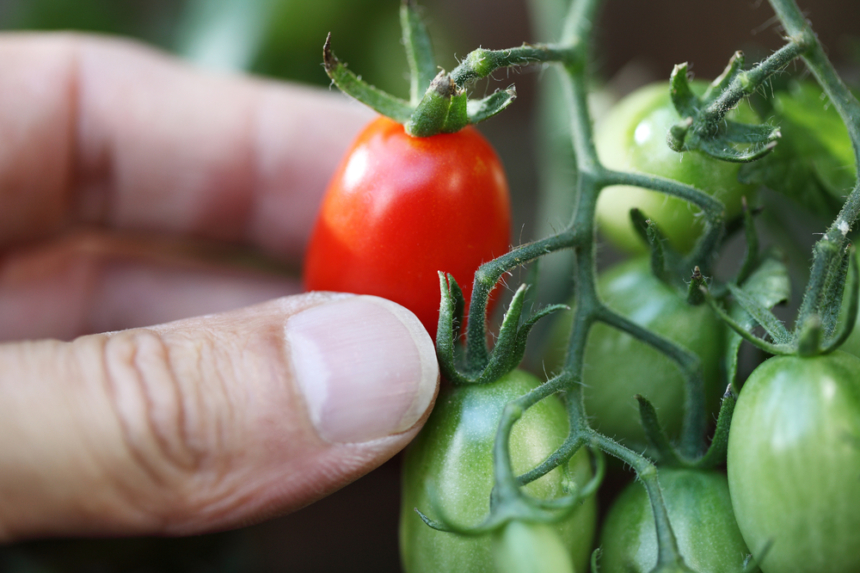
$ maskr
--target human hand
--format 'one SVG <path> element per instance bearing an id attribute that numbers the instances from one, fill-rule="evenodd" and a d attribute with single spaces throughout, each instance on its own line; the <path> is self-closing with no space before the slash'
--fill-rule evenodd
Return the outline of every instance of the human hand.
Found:
<path id="1" fill-rule="evenodd" d="M 430 338 L 410 311 L 375 297 L 312 293 L 248 305 L 300 290 L 287 278 L 220 265 L 211 257 L 212 245 L 251 247 L 282 263 L 299 260 L 327 178 L 368 113 L 335 94 L 244 78 L 204 75 L 141 47 L 121 42 L 77 36 L 10 35 L 0 40 L 0 306 L 0 340 L 18 340 L 0 346 L 0 540 L 52 535 L 188 534 L 235 527 L 296 509 L 332 492 L 381 464 L 408 443 L 422 425 L 437 388 L 438 370 Z M 202 313 L 155 327 L 144 326 Z"/>

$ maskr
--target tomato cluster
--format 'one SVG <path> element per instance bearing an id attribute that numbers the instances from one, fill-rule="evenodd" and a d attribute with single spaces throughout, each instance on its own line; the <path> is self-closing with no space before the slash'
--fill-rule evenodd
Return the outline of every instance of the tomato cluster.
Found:
<path id="1" fill-rule="evenodd" d="M 860 572 L 860 357 L 860 333 L 846 339 L 845 352 L 831 348 L 849 250 L 833 255 L 822 303 L 799 318 L 797 332 L 791 333 L 769 311 L 782 298 L 781 263 L 752 281 L 770 255 L 759 254 L 751 212 L 741 210 L 761 185 L 779 188 L 809 211 L 828 215 L 857 176 L 845 166 L 853 156 L 852 144 L 830 111 L 804 112 L 820 91 L 802 86 L 776 94 L 769 108 L 795 140 L 758 163 L 740 166 L 769 152 L 779 134 L 745 105 L 732 109 L 738 99 L 711 107 L 741 67 L 736 56 L 723 78 L 709 87 L 674 74 L 671 83 L 644 87 L 619 102 L 601 123 L 590 160 L 598 183 L 585 204 L 609 243 L 636 256 L 594 277 L 594 228 L 564 244 L 519 259 L 520 250 L 507 256 L 518 265 L 557 249 L 574 247 L 588 264 L 578 267 L 576 308 L 559 318 L 543 356 L 543 370 L 560 375 L 548 384 L 520 369 L 491 379 L 520 360 L 531 321 L 522 327 L 521 308 L 512 303 L 493 349 L 484 336 L 439 358 L 457 386 L 443 383 L 434 411 L 404 458 L 400 548 L 406 573 L 487 572 L 570 573 L 587 570 L 598 522 L 595 498 L 570 496 L 591 480 L 593 469 L 583 444 L 604 449 L 636 468 L 643 483 L 629 484 L 606 511 L 599 537 L 601 572 L 659 571 L 740 572 L 759 566 L 764 573 Z M 509 249 L 510 206 L 504 172 L 491 146 L 470 126 L 455 132 L 449 123 L 492 104 L 454 106 L 466 92 L 442 71 L 414 110 L 440 109 L 432 136 L 414 137 L 399 123 L 381 116 L 363 131 L 331 181 L 312 237 L 305 266 L 306 288 L 382 295 L 411 309 L 431 333 L 439 320 L 438 271 L 449 274 L 461 285 L 467 302 L 476 269 Z M 711 291 L 701 269 L 709 272 L 723 242 L 719 226 L 694 248 L 704 229 L 704 214 L 680 198 L 693 195 L 711 218 L 745 230 L 749 250 L 736 274 Z M 738 334 L 730 335 L 727 323 L 749 339 L 757 325 L 768 334 L 759 347 L 786 354 L 758 364 L 737 395 Z M 717 415 L 720 394 L 729 386 L 713 442 L 705 454 L 704 427 Z M 648 217 L 647 242 L 630 217 L 634 209 Z M 486 72 L 489 52 L 480 50 L 466 59 Z M 513 401 L 543 392 L 545 397 L 524 409 Z M 451 280 L 443 301 L 463 303 Z M 494 376 L 460 376 L 460 365 L 468 375 L 496 368 Z M 561 499 L 581 502 L 563 514 Z M 495 359 L 497 350 L 517 357 L 509 362 Z M 708 422 L 689 422 L 697 409 Z M 836 227 L 844 238 L 851 229 L 847 223 Z M 616 185 L 630 182 L 662 191 Z M 524 45 L 524 59 L 537 57 Z"/>

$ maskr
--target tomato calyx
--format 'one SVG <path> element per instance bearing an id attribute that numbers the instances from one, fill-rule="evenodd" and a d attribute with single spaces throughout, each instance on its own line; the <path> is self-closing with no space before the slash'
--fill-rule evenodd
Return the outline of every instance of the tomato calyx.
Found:
<path id="1" fill-rule="evenodd" d="M 528 335 L 537 322 L 555 311 L 569 309 L 566 305 L 559 304 L 547 306 L 524 320 L 522 315 L 528 287 L 525 283 L 517 289 L 505 315 L 492 351 L 487 351 L 485 327 L 481 329 L 480 340 L 476 344 L 471 335 L 465 340 L 470 343 L 467 348 L 459 334 L 459 325 L 463 324 L 465 304 L 463 293 L 453 276 L 439 271 L 441 301 L 436 341 L 437 355 L 443 376 L 454 384 L 484 384 L 493 382 L 516 368 L 524 358 Z"/>
<path id="2" fill-rule="evenodd" d="M 468 88 L 476 81 L 486 77 L 499 68 L 530 65 L 553 61 L 573 63 L 579 55 L 577 46 L 564 47 L 550 44 L 524 45 L 517 48 L 496 51 L 481 49 L 474 50 L 451 72 L 437 71 L 427 30 L 420 18 L 414 0 L 404 0 L 401 5 L 401 25 L 411 76 L 409 101 L 391 95 L 363 81 L 335 56 L 331 47 L 331 33 L 327 36 L 323 49 L 323 60 L 326 73 L 340 90 L 382 114 L 404 125 L 408 134 L 417 137 L 427 137 L 443 133 L 452 133 L 490 118 L 502 111 L 516 99 L 516 90 L 511 86 L 478 100 L 468 100 Z"/>
<path id="3" fill-rule="evenodd" d="M 780 128 L 765 124 L 757 125 L 742 123 L 727 119 L 726 114 L 735 107 L 740 99 L 751 92 L 746 91 L 751 85 L 743 70 L 744 56 L 739 50 L 733 56 L 723 74 L 715 80 L 701 97 L 695 94 L 688 83 L 688 63 L 676 65 L 670 77 L 670 91 L 672 102 L 682 119 L 671 128 L 667 136 L 667 145 L 676 152 L 698 151 L 719 160 L 738 163 L 747 163 L 764 157 L 774 149 L 781 135 Z"/>

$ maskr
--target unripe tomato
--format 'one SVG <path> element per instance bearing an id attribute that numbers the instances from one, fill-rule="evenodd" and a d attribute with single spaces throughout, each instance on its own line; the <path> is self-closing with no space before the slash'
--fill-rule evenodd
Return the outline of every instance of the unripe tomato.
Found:
<path id="1" fill-rule="evenodd" d="M 447 518 L 460 525 L 476 525 L 488 514 L 490 494 L 493 487 L 492 448 L 502 412 L 508 402 L 525 394 L 540 384 L 538 378 L 521 371 L 514 371 L 493 384 L 442 388 L 432 413 L 422 431 L 407 451 L 404 467 L 400 531 L 401 553 L 406 573 L 494 573 L 493 539 L 500 535 L 543 536 L 539 531 L 523 531 L 517 526 L 514 530 L 475 537 L 465 537 L 432 529 L 420 521 L 414 507 L 434 518 L 434 497 Z M 567 416 L 560 400 L 552 396 L 529 409 L 515 425 L 511 434 L 510 449 L 514 470 L 520 474 L 539 464 L 562 443 L 568 432 Z M 568 517 L 550 527 L 561 541 L 576 571 L 585 571 L 594 533 L 596 514 L 594 497 L 587 500 Z M 544 499 L 564 496 L 562 471 L 557 468 L 524 488 L 530 494 Z M 571 476 L 578 487 L 584 485 L 590 477 L 590 466 L 586 452 L 580 451 L 570 462 Z"/>
<path id="2" fill-rule="evenodd" d="M 678 545 L 679 551 L 687 566 L 698 573 L 741 573 L 744 569 L 744 559 L 749 553 L 734 518 L 726 477 L 719 472 L 682 469 L 660 468 L 658 478 L 669 517 Z M 655 524 L 649 498 L 642 484 L 632 483 L 615 501 L 606 518 L 600 540 L 602 555 L 600 562 L 600 573 L 649 573 L 657 563 L 657 541 Z"/>
<path id="3" fill-rule="evenodd" d="M 527 523 L 520 521 L 512 521 L 493 537 L 493 553 L 496 565 L 496 573 L 575 573 L 568 550 L 561 541 L 555 528 L 548 524 L 540 523 Z"/>
<path id="4" fill-rule="evenodd" d="M 662 176 L 690 185 L 724 202 L 728 219 L 741 212 L 741 197 L 753 193 L 755 187 L 738 182 L 739 164 L 720 161 L 696 152 L 676 153 L 665 143 L 668 130 L 681 119 L 670 101 L 668 82 L 644 87 L 625 97 L 609 112 L 598 126 L 595 141 L 600 159 L 606 167 Z M 683 252 L 688 252 L 704 228 L 700 210 L 684 200 L 653 191 L 631 186 L 613 186 L 603 190 L 598 199 L 596 216 L 600 230 L 616 246 L 632 253 L 646 252 L 647 245 L 633 228 L 628 213 L 633 208 L 638 208 L 657 224 L 674 248 Z M 743 104 L 728 116 L 738 121 L 756 122 L 755 114 Z M 694 90 L 702 91 L 705 85 L 697 81 L 691 85 Z"/>
<path id="5" fill-rule="evenodd" d="M 658 350 L 614 328 L 598 323 L 593 326 L 588 338 L 584 359 L 583 388 L 586 410 L 595 428 L 635 449 L 644 447 L 646 440 L 635 395 L 643 395 L 655 406 L 663 427 L 672 439 L 680 434 L 685 400 L 685 381 L 676 364 Z M 716 411 L 722 389 L 719 372 L 725 327 L 707 305 L 691 306 L 679 292 L 659 280 L 652 274 L 646 257 L 623 262 L 607 271 L 598 278 L 598 292 L 609 307 L 638 324 L 686 348 L 697 355 L 701 361 L 708 411 Z M 546 352 L 544 365 L 550 373 L 558 371 L 563 364 L 573 313 L 559 314 Z"/>
<path id="6" fill-rule="evenodd" d="M 399 303 L 413 311 L 432 335 L 436 333 L 440 300 L 438 270 L 452 274 L 461 286 L 468 302 L 475 270 L 482 264 L 507 252 L 510 242 L 510 211 L 508 186 L 501 163 L 489 143 L 471 126 L 456 133 L 417 138 L 406 134 L 402 125 L 382 116 L 369 124 L 355 141 L 331 180 L 308 248 L 304 270 L 304 282 L 306 290 L 324 290 L 376 295 Z"/>
<path id="7" fill-rule="evenodd" d="M 837 350 L 831 354 L 810 358 L 786 356 L 771 358 L 756 368 L 742 388 L 734 413 L 729 437 L 727 469 L 732 501 L 740 529 L 751 551 L 759 559 L 763 573 L 855 573 L 860 570 L 860 405 L 860 359 Z"/>

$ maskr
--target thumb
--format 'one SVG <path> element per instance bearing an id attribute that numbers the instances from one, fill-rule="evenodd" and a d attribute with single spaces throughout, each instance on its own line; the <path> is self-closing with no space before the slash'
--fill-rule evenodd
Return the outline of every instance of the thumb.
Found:
<path id="1" fill-rule="evenodd" d="M 431 339 L 413 314 L 395 303 L 375 297 L 311 292 L 227 313 L 179 321 L 160 326 L 82 337 L 71 342 L 45 341 L 0 345 L 0 535 L 5 540 L 51 535 L 189 534 L 237 526 L 294 510 L 334 491 L 388 460 L 414 437 L 426 417 L 438 386 L 438 368 Z"/>

